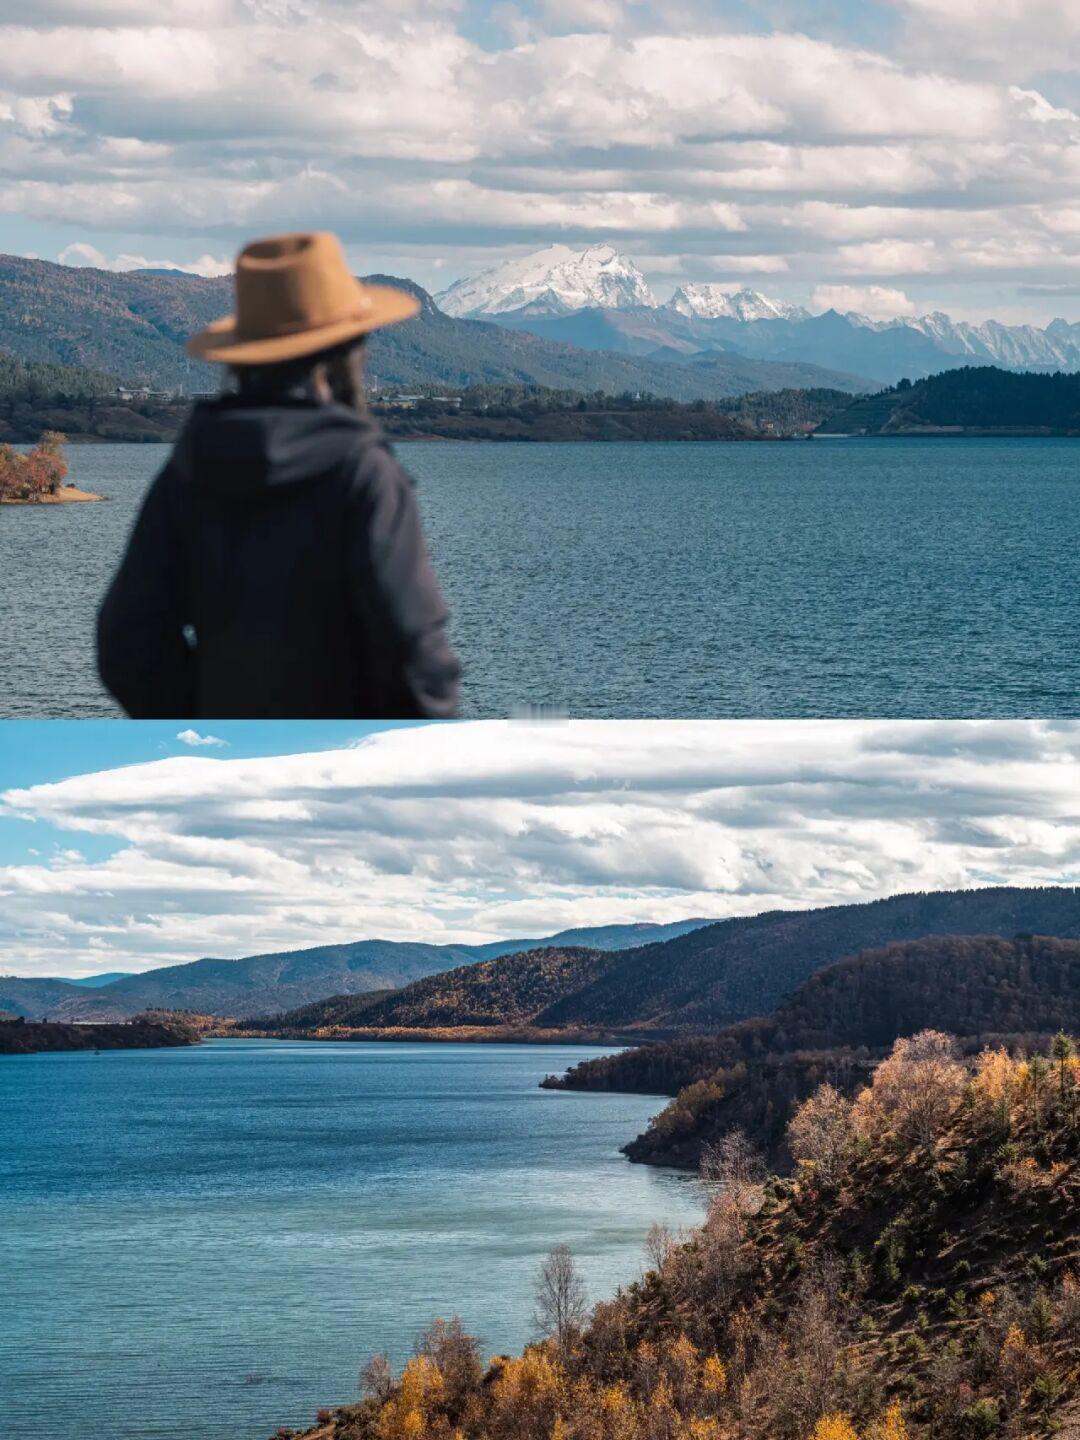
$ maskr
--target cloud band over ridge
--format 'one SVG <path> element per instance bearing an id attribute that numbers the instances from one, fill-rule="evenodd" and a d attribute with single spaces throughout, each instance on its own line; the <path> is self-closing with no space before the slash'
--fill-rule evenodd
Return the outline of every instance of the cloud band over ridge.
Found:
<path id="1" fill-rule="evenodd" d="M 985 282 L 1063 285 L 1080 273 L 1080 96 L 1068 68 L 1080 49 L 1076 6 L 1057 0 L 1022 6 L 1010 0 L 901 0 L 864 7 L 881 18 L 875 44 L 814 18 L 813 7 L 776 6 L 771 28 L 749 26 L 739 6 L 548 3 L 530 7 L 317 0 L 182 0 L 148 24 L 145 8 L 120 0 L 50 0 L 31 9 L 5 0 L 0 9 L 0 213 L 32 220 L 89 249 L 88 231 L 144 237 L 134 256 L 184 248 L 207 274 L 225 262 L 244 234 L 311 223 L 339 228 L 354 248 L 430 279 L 441 266 L 449 278 L 550 239 L 613 239 L 653 274 L 689 278 L 789 271 L 792 285 L 857 285 L 863 275 L 935 287 L 963 305 L 963 286 Z"/>
<path id="2" fill-rule="evenodd" d="M 181 756 L 4 792 L 0 814 L 25 818 L 29 846 L 43 825 L 64 833 L 64 849 L 0 869 L 0 964 L 8 973 L 47 974 L 142 968 L 213 954 L 227 956 L 364 938 L 474 941 L 619 920 L 664 920 L 866 900 L 895 892 L 1000 883 L 1080 883 L 1080 724 L 1064 722 L 574 722 L 543 724 L 485 722 L 386 731 L 345 749 L 253 759 Z M 85 859 L 79 834 L 109 842 L 106 859 Z"/>

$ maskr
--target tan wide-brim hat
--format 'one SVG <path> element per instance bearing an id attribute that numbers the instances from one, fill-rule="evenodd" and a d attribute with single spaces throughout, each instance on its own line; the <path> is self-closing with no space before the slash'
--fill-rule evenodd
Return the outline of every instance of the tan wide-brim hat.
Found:
<path id="1" fill-rule="evenodd" d="M 361 284 L 350 272 L 338 238 L 327 231 L 271 237 L 248 244 L 238 257 L 235 280 L 236 314 L 216 321 L 187 341 L 187 352 L 196 358 L 236 365 L 266 365 L 297 359 L 320 352 L 417 314 L 421 303 L 408 292 L 387 286 Z"/>

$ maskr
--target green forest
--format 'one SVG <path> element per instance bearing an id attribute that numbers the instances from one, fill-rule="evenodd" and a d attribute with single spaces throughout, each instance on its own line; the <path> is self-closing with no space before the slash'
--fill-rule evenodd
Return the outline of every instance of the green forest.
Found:
<path id="1" fill-rule="evenodd" d="M 1073 373 L 1044 374 L 1009 371 L 990 366 L 957 368 L 915 383 L 903 380 L 896 386 L 842 407 L 822 421 L 821 430 L 836 433 L 898 434 L 940 430 L 982 433 L 1018 433 L 1080 435 L 1080 375 Z"/>

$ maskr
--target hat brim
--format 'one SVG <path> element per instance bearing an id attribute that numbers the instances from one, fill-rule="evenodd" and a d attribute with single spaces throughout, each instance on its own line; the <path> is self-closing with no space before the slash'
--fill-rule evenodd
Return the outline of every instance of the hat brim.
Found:
<path id="1" fill-rule="evenodd" d="M 278 363 L 313 355 L 386 326 L 415 316 L 421 310 L 420 302 L 408 292 L 387 286 L 364 285 L 364 296 L 370 302 L 363 312 L 329 325 L 287 335 L 245 340 L 238 338 L 235 316 L 227 316 L 212 323 L 187 341 L 186 352 L 195 358 L 227 364 L 253 365 Z"/>

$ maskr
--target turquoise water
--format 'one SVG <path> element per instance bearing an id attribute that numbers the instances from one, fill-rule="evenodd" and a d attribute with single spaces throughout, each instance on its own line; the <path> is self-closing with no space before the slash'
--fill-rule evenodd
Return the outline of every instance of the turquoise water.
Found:
<path id="1" fill-rule="evenodd" d="M 0 1431 L 56 1440 L 87 1434 L 125 1440 L 262 1440 L 280 1424 L 310 1423 L 317 1406 L 356 1398 L 358 1365 L 373 1349 L 388 1348 L 399 1362 L 429 1319 L 458 1311 L 491 1353 L 520 1346 L 530 1335 L 532 1278 L 543 1255 L 557 1242 L 571 1244 L 596 1299 L 641 1272 L 644 1236 L 653 1220 L 692 1224 L 700 1217 L 697 1184 L 688 1177 L 629 1165 L 617 1151 L 663 1103 L 649 1098 L 540 1091 L 538 1080 L 595 1051 L 581 1047 L 465 1046 L 218 1041 L 193 1049 L 0 1058 L 0 1145 L 5 1303 L 0 1309 Z"/>
<path id="2" fill-rule="evenodd" d="M 855 439 L 789 444 L 405 444 L 398 451 L 416 476 L 434 553 L 454 614 L 454 636 L 465 662 L 467 714 L 501 716 L 539 705 L 594 716 L 888 716 L 1080 716 L 1080 443 L 1051 439 Z M 74 481 L 112 497 L 108 505 L 6 509 L 0 513 L 0 565 L 7 611 L 19 620 L 0 635 L 0 715 L 98 715 L 114 713 L 92 666 L 92 618 L 147 484 L 166 454 L 161 446 L 71 447 Z"/>

